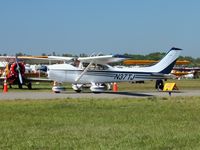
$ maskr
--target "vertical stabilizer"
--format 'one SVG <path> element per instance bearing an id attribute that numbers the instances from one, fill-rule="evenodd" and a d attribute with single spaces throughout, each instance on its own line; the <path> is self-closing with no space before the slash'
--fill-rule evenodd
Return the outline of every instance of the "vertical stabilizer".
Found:
<path id="1" fill-rule="evenodd" d="M 152 66 L 148 67 L 147 67 L 149 71 L 161 73 L 165 74 L 169 74 L 173 68 L 176 62 L 176 61 L 180 55 L 182 49 L 178 48 L 172 47 L 168 53 L 156 64 Z"/>

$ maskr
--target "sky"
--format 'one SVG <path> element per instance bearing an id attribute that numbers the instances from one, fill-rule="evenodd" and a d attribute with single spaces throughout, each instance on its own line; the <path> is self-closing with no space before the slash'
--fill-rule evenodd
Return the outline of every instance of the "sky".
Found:
<path id="1" fill-rule="evenodd" d="M 114 54 L 122 54 L 126 53 L 133 54 L 141 54 L 143 55 L 155 52 L 166 52 L 172 47 L 178 47 L 183 49 L 181 56 L 200 57 L 200 0 L 15 0 L 0 0 L 0 54 L 5 54 L 14 55 L 19 52 L 30 55 L 53 54 L 51 53 L 61 54 L 65 53 L 69 54 L 78 55 L 84 53 L 89 55 L 93 53 Z"/>

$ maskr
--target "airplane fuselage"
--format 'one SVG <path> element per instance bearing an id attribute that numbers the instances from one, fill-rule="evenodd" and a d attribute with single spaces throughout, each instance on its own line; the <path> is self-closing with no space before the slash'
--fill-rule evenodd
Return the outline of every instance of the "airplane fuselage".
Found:
<path id="1" fill-rule="evenodd" d="M 48 72 L 48 77 L 53 80 L 59 82 L 79 83 L 81 84 L 94 83 L 99 83 L 118 82 L 127 82 L 144 80 L 148 80 L 159 79 L 159 78 L 163 79 L 163 76 L 161 75 L 156 75 L 151 72 L 145 72 L 139 71 L 135 72 L 127 70 L 122 71 L 120 68 L 120 70 L 112 68 L 111 67 L 107 70 L 89 70 L 81 77 L 79 81 L 76 81 L 76 79 L 80 76 L 83 71 L 84 70 L 79 69 L 74 67 L 73 69 L 66 69 L 69 68 L 69 64 L 63 64 L 63 68 L 57 68 L 56 66 L 49 71 Z"/>

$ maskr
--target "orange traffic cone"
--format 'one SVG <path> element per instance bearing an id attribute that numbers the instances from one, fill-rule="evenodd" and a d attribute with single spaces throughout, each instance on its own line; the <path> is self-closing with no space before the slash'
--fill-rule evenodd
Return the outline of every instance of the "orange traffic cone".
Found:
<path id="1" fill-rule="evenodd" d="M 113 92 L 117 92 L 118 90 L 118 86 L 116 82 L 114 82 L 113 85 Z"/>
<path id="2" fill-rule="evenodd" d="M 8 92 L 8 87 L 6 79 L 4 81 L 4 87 L 3 92 L 6 93 Z"/>

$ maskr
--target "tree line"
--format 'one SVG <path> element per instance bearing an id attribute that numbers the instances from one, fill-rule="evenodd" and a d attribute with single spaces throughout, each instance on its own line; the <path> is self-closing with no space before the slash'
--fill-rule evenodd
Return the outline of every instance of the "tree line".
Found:
<path id="1" fill-rule="evenodd" d="M 135 54 L 131 54 L 125 53 L 124 55 L 130 58 L 130 59 L 139 60 L 159 60 L 165 56 L 166 54 L 167 53 L 155 52 L 154 53 L 146 54 L 148 55 Z M 200 58 L 195 58 L 188 56 L 180 56 L 178 60 L 186 60 L 192 62 L 188 65 L 191 67 L 200 67 Z M 55 56 L 72 57 L 83 57 L 90 56 L 84 53 L 79 54 L 79 56 L 65 53 L 60 55 L 61 54 L 57 54 L 54 52 L 51 54 L 42 53 L 41 56 Z M 17 56 L 30 56 L 32 55 L 28 55 L 24 53 L 19 52 L 19 53 L 14 54 Z M 0 56 L 7 56 L 7 55 L 5 52 L 4 54 L 0 54 Z"/>

